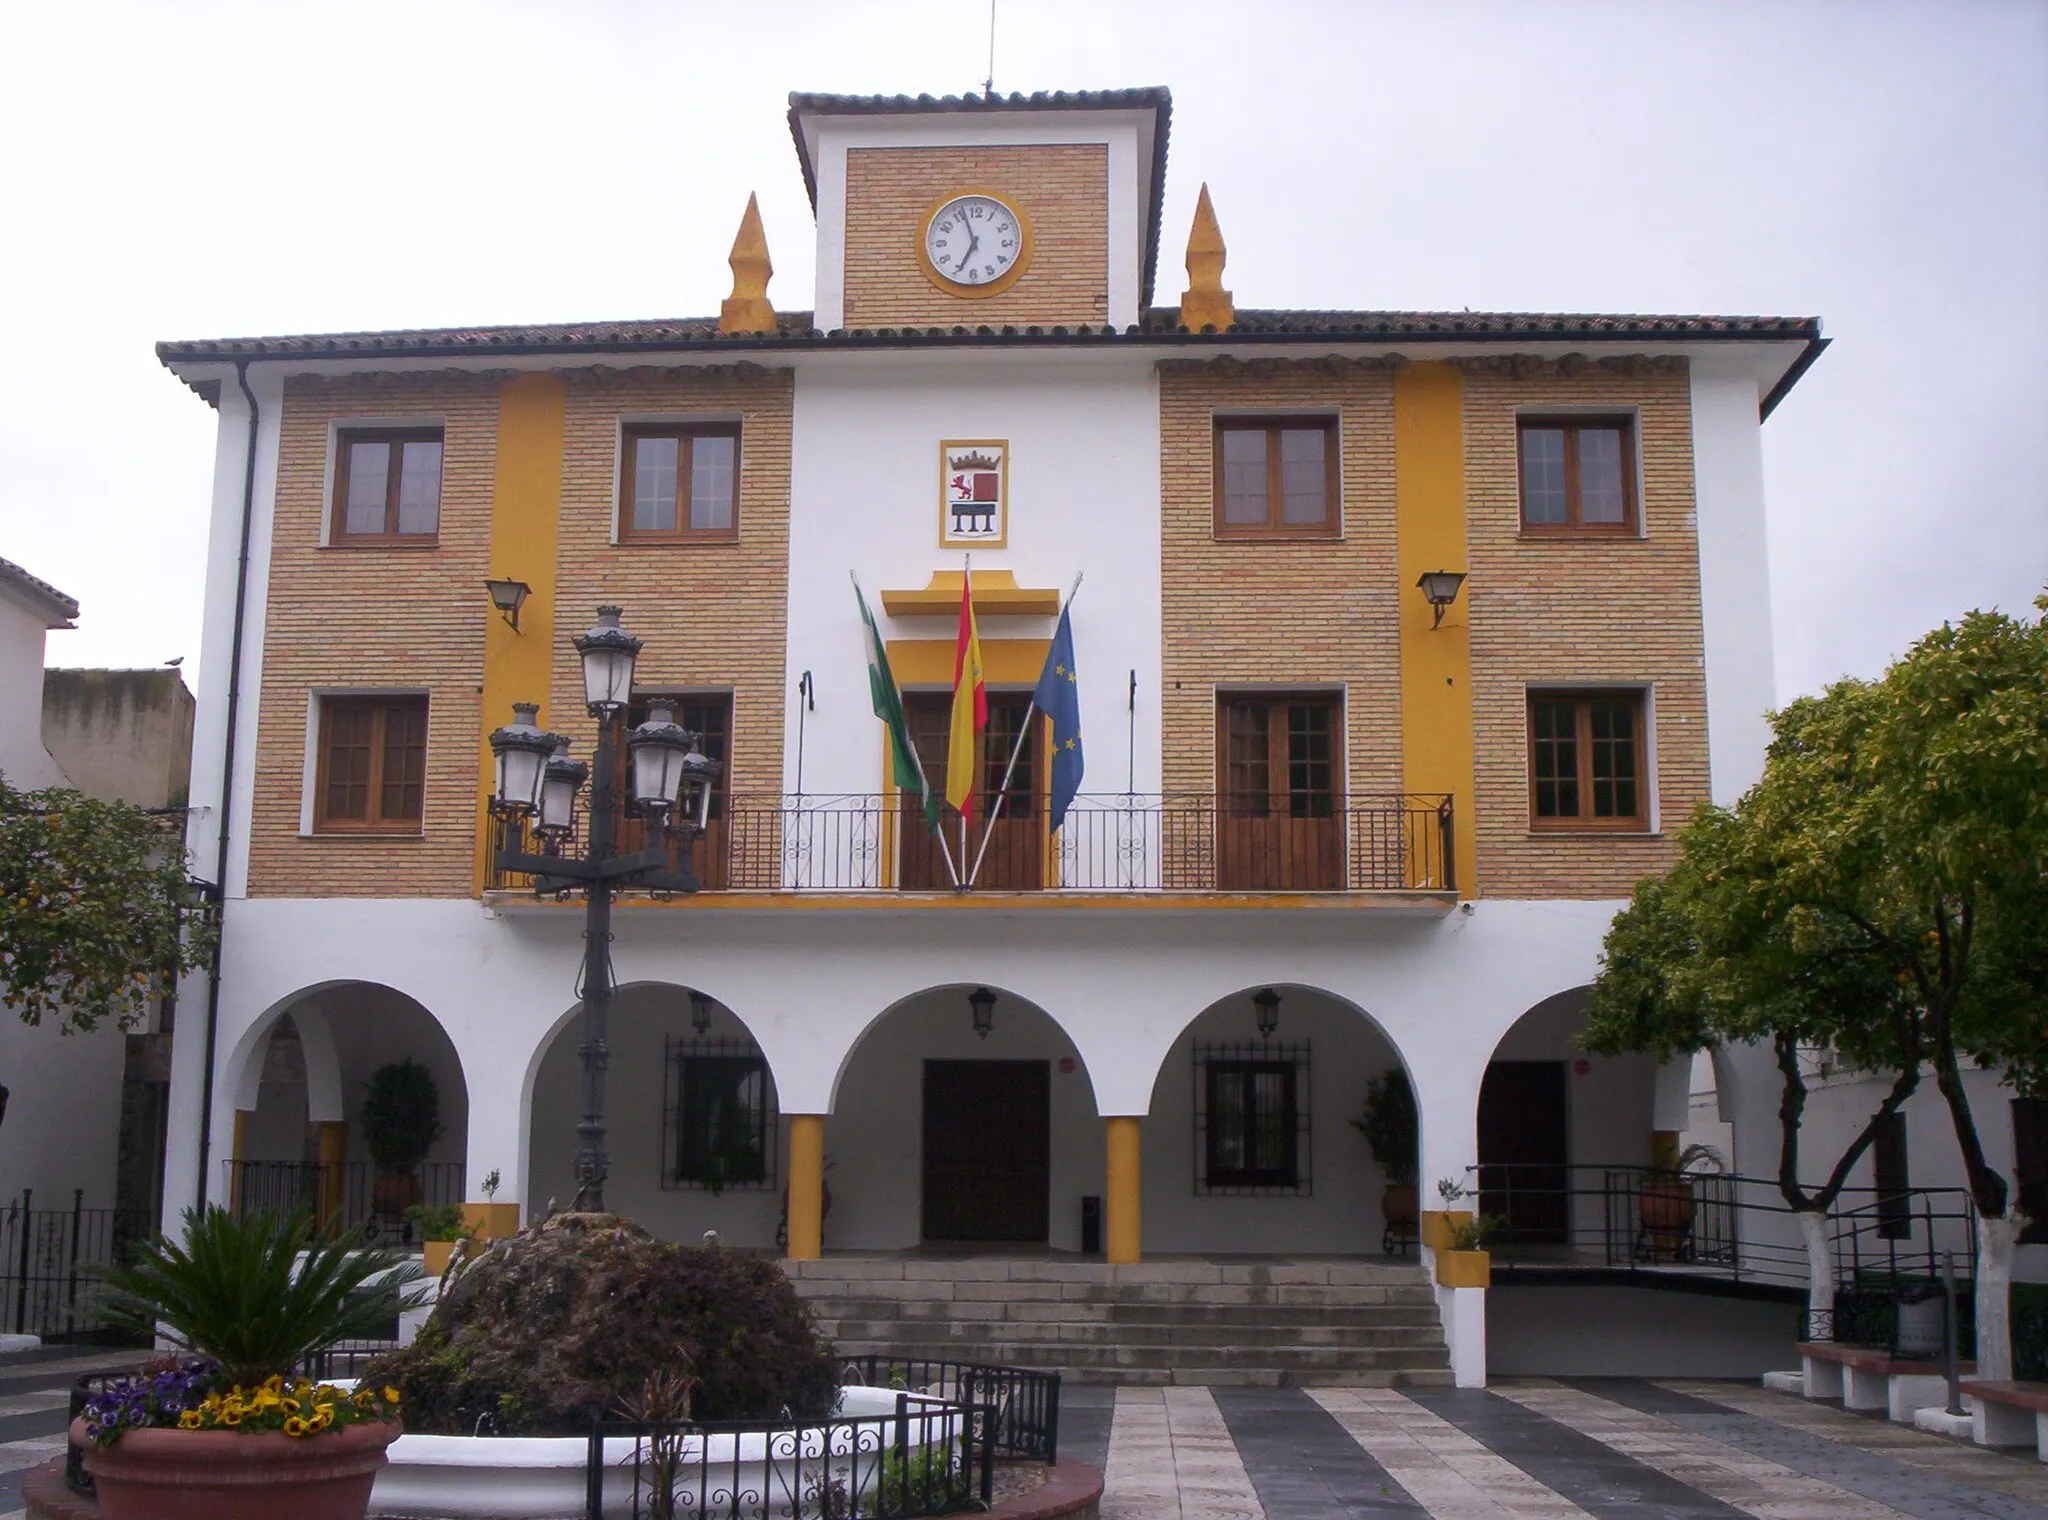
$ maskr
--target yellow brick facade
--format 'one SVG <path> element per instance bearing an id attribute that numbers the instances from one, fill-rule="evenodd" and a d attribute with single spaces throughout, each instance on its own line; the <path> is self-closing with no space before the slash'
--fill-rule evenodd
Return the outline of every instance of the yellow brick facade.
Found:
<path id="1" fill-rule="evenodd" d="M 1479 888 L 1490 897 L 1625 897 L 1639 876 L 1668 868 L 1677 854 L 1672 836 L 1709 792 L 1701 604 L 1691 441 L 1690 388 L 1682 362 L 1571 369 L 1507 359 L 1466 363 L 1463 389 L 1470 579 L 1466 582 L 1473 662 Z M 1532 686 L 1599 684 L 1650 686 L 1654 690 L 1655 768 L 1661 834 L 1572 833 L 1529 829 L 1527 693 Z M 1635 413 L 1644 536 L 1567 539 L 1521 535 L 1516 418 L 1521 408 L 1572 408 Z"/>
<path id="2" fill-rule="evenodd" d="M 844 325 L 849 329 L 906 326 L 1099 324 L 1107 321 L 1107 148 L 1102 144 L 1044 145 L 849 149 L 847 156 Z M 1013 286 L 992 296 L 968 299 L 937 287 L 919 257 L 926 215 L 941 197 L 969 188 L 993 192 L 1028 218 L 1034 240 L 1029 266 Z"/>
<path id="3" fill-rule="evenodd" d="M 1219 686 L 1292 686 L 1346 690 L 1346 786 L 1355 795 L 1401 790 L 1401 729 L 1394 549 L 1393 389 L 1390 371 L 1377 363 L 1274 361 L 1163 363 L 1160 368 L 1162 563 L 1163 776 L 1169 794 L 1208 794 L 1216 790 L 1216 696 Z M 1343 537 L 1287 541 L 1217 539 L 1214 532 L 1213 443 L 1216 416 L 1260 413 L 1328 413 L 1338 418 Z"/>
<path id="4" fill-rule="evenodd" d="M 262 896 L 463 896 L 473 889 L 480 681 L 487 605 L 481 600 L 490 538 L 498 395 L 496 379 L 479 376 L 404 377 L 381 375 L 334 380 L 292 378 L 284 392 L 257 735 L 249 891 Z M 300 836 L 310 693 L 378 689 L 428 690 L 429 707 L 423 832 L 410 837 Z M 333 424 L 415 422 L 444 426 L 443 477 L 438 539 L 432 548 L 322 547 Z"/>
<path id="5" fill-rule="evenodd" d="M 600 602 L 621 604 L 626 628 L 646 642 L 636 670 L 636 684 L 655 690 L 732 691 L 734 704 L 729 790 L 740 796 L 780 795 L 788 562 L 792 379 L 790 372 L 749 365 L 713 369 L 597 370 L 568 375 L 557 580 L 557 638 L 548 724 L 576 740 L 577 753 L 589 757 L 596 729 L 583 710 L 581 669 L 570 640 L 591 625 Z M 738 418 L 741 425 L 737 539 L 729 542 L 615 543 L 620 422 L 622 418 Z"/>

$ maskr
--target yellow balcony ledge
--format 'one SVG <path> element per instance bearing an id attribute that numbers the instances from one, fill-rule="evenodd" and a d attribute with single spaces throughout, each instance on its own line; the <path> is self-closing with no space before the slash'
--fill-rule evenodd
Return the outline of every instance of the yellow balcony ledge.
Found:
<path id="1" fill-rule="evenodd" d="M 985 570 L 974 573 L 973 604 L 977 616 L 1057 616 L 1060 606 L 1060 594 L 1056 588 L 1038 589 L 1017 587 L 1012 570 Z M 935 570 L 928 585 L 919 589 L 883 589 L 880 594 L 886 614 L 897 617 L 958 616 L 964 571 Z"/>

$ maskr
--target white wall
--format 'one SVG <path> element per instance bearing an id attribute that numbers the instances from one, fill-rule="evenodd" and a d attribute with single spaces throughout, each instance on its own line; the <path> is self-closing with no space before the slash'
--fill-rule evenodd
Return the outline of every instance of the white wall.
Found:
<path id="1" fill-rule="evenodd" d="M 935 570 L 960 570 L 962 553 L 939 548 L 941 439 L 997 438 L 1009 441 L 1008 546 L 974 552 L 975 571 L 1011 569 L 1019 586 L 1068 590 L 1079 572 L 1087 577 L 1072 611 L 1089 792 L 1124 791 L 1127 782 L 1127 672 L 1138 672 L 1136 791 L 1159 790 L 1160 586 L 1157 382 L 1149 361 L 1120 355 L 863 356 L 852 366 L 827 357 L 799 360 L 795 395 L 789 600 L 788 689 L 806 668 L 816 677 L 817 709 L 805 715 L 804 789 L 811 794 L 871 793 L 882 789 L 882 734 L 872 715 L 861 627 L 848 572 L 857 572 L 886 639 L 954 640 L 951 617 L 886 618 L 880 591 L 924 587 Z M 979 624 L 983 639 L 1050 637 L 1053 618 L 989 617 Z M 798 703 L 789 702 L 784 787 L 796 790 Z"/>
<path id="2" fill-rule="evenodd" d="M 48 615 L 27 605 L 5 588 L 0 586 L 0 774 L 17 790 L 36 790 L 69 784 L 64 774 L 41 740 L 42 696 Z"/>

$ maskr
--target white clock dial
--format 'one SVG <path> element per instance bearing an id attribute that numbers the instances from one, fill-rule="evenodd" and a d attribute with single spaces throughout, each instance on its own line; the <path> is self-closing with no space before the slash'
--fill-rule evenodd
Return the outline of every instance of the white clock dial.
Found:
<path id="1" fill-rule="evenodd" d="M 924 251 L 935 271 L 945 279 L 959 285 L 975 287 L 991 284 L 1012 271 L 1025 248 L 1025 234 L 1021 218 L 1000 200 L 986 194 L 965 194 L 948 201 L 933 214 L 924 233 Z"/>

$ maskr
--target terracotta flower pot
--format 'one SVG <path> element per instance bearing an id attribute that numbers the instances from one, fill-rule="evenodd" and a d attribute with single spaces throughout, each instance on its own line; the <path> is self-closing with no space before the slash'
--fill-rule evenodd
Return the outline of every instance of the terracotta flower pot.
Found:
<path id="1" fill-rule="evenodd" d="M 1661 1260 L 1677 1258 L 1689 1236 L 1696 1210 L 1696 1201 L 1691 1182 L 1683 1177 L 1646 1179 L 1642 1184 L 1639 1203 L 1641 1224 L 1651 1238 L 1654 1258 Z"/>
<path id="2" fill-rule="evenodd" d="M 377 1213 L 402 1216 L 405 1210 L 421 1202 L 422 1192 L 420 1181 L 416 1173 L 381 1173 L 376 1177 L 373 1187 L 373 1208 Z"/>
<path id="3" fill-rule="evenodd" d="M 1414 1185 L 1389 1184 L 1384 1188 L 1381 1201 L 1383 1217 L 1388 1227 L 1406 1233 L 1412 1232 L 1416 1225 L 1419 1202 L 1418 1191 Z"/>
<path id="4" fill-rule="evenodd" d="M 275 1520 L 364 1520 L 377 1470 L 386 1462 L 386 1449 L 402 1432 L 402 1422 L 370 1420 L 311 1437 L 289 1437 L 280 1432 L 188 1431 L 172 1429 L 130 1429 L 108 1448 L 89 1443 L 82 1418 L 71 1425 L 71 1440 L 82 1446 L 104 1520 Z"/>

